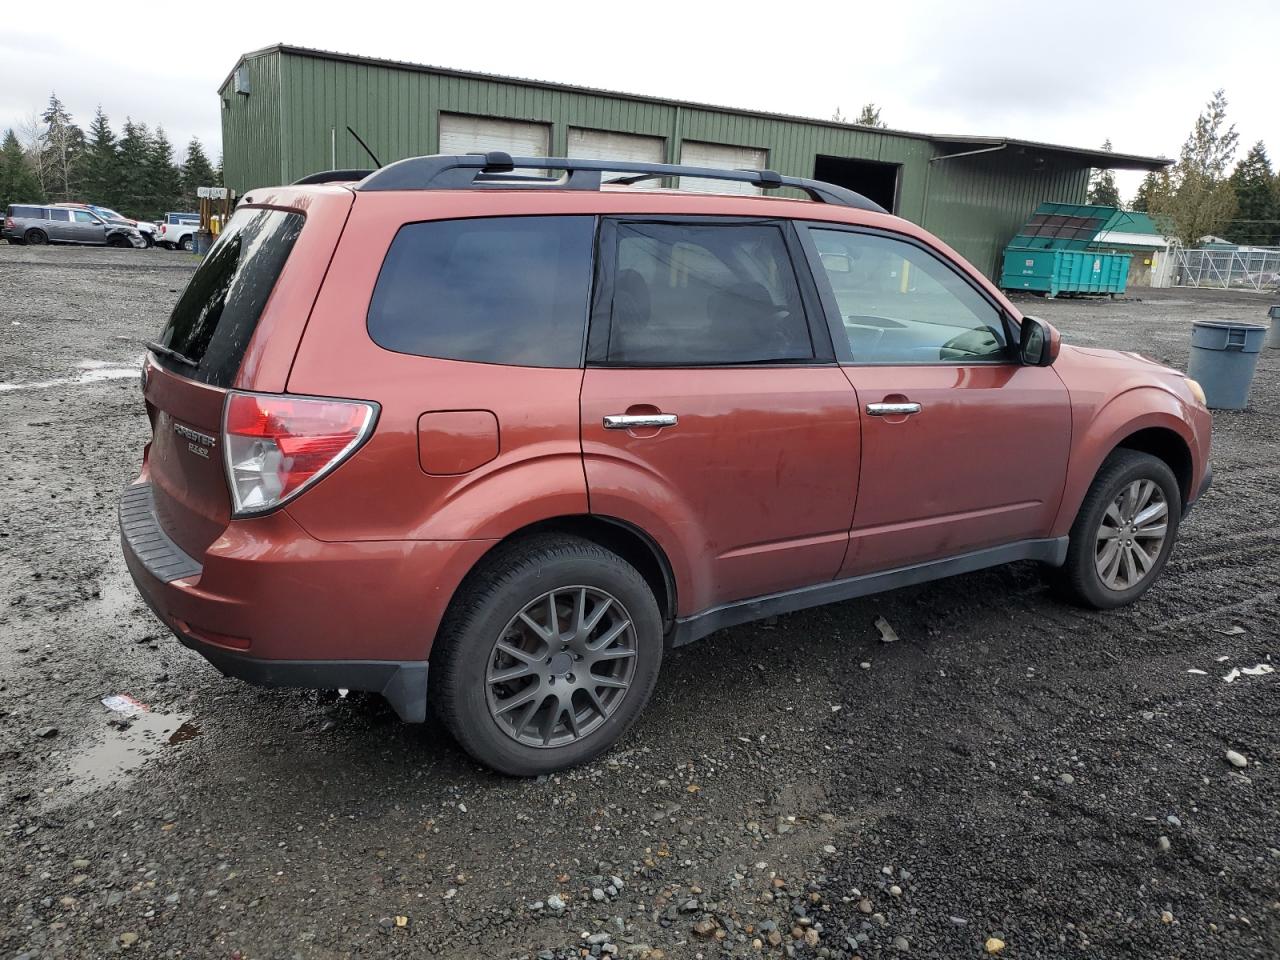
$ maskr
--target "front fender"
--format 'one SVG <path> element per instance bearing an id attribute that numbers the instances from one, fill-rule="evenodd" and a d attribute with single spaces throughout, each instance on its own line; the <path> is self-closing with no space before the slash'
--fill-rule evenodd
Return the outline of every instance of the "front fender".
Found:
<path id="1" fill-rule="evenodd" d="M 1063 497 L 1051 536 L 1063 536 L 1068 534 L 1090 486 L 1106 458 L 1129 437 L 1140 431 L 1153 428 L 1167 429 L 1181 438 L 1190 452 L 1192 465 L 1192 491 L 1197 489 L 1205 468 L 1204 458 L 1198 454 L 1200 442 L 1190 423 L 1190 411 L 1179 397 L 1159 385 L 1135 386 L 1112 397 L 1095 410 L 1073 406 L 1073 449 L 1069 462 Z"/>

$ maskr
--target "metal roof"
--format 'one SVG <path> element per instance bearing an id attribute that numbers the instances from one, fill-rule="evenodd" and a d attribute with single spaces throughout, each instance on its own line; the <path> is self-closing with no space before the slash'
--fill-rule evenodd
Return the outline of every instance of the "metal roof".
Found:
<path id="1" fill-rule="evenodd" d="M 236 70 L 246 59 L 276 53 L 471 79 L 510 83 L 549 90 L 610 97 L 657 104 L 838 128 L 854 129 L 942 144 L 970 145 L 984 152 L 1005 149 L 1055 153 L 1074 156 L 1096 168 L 1158 170 L 1173 163 L 1171 159 L 1076 147 L 1005 137 L 954 135 L 939 135 L 841 122 L 797 115 L 715 105 L 598 88 L 496 74 L 461 70 L 392 59 L 377 58 L 278 43 L 242 55 L 219 87 L 220 92 L 231 82 Z"/>

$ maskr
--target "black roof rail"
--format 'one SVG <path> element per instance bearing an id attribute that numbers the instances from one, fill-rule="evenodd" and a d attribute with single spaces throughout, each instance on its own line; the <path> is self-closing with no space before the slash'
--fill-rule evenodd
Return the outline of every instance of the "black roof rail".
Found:
<path id="1" fill-rule="evenodd" d="M 619 173 L 627 175 L 611 179 L 609 183 L 631 184 L 646 180 L 673 177 L 685 177 L 747 183 L 768 190 L 789 187 L 802 191 L 815 201 L 881 213 L 887 212 L 882 206 L 847 188 L 811 179 L 784 176 L 770 170 L 736 170 L 641 162 L 553 157 L 514 157 L 500 150 L 482 154 L 421 156 L 398 161 L 383 167 L 363 179 L 356 188 L 361 191 L 502 188 L 597 190 L 602 186 L 602 173 Z M 518 169 L 566 171 L 568 177 L 558 178 L 513 174 Z"/>
<path id="2" fill-rule="evenodd" d="M 294 181 L 292 185 L 308 185 L 347 181 L 362 181 L 376 171 L 368 169 L 337 169 L 332 170 L 316 172 Z"/>

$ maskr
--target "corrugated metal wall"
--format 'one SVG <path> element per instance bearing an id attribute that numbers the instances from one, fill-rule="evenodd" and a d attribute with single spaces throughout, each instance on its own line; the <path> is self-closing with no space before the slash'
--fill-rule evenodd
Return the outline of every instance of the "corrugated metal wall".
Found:
<path id="1" fill-rule="evenodd" d="M 991 278 L 999 277 L 1003 249 L 1042 201 L 1084 203 L 1088 188 L 1089 168 L 1044 157 L 1017 153 L 1013 147 L 1002 151 L 952 159 L 941 159 L 931 164 L 923 194 L 925 208 L 922 217 L 916 221 L 946 241 Z M 959 151 L 954 146 L 940 153 Z"/>
<path id="2" fill-rule="evenodd" d="M 249 58 L 244 61 L 250 84 L 250 94 L 235 94 L 232 78 L 219 92 L 222 123 L 223 175 L 225 183 L 241 193 L 250 188 L 287 182 L 281 163 L 282 124 L 280 90 L 281 57 L 274 55 Z"/>
<path id="3" fill-rule="evenodd" d="M 290 181 L 321 169 L 370 166 L 370 159 L 346 130 L 348 124 L 366 140 L 382 162 L 437 152 L 439 111 L 545 122 L 552 126 L 551 153 L 565 155 L 570 126 L 652 135 L 666 139 L 668 161 L 677 162 L 683 138 L 767 149 L 771 168 L 783 174 L 811 177 L 819 154 L 900 164 L 898 214 L 930 228 L 990 276 L 998 272 L 1000 251 L 1041 200 L 1084 202 L 1089 169 L 1064 160 L 1037 160 L 1008 152 L 930 163 L 930 159 L 965 147 L 891 133 L 621 97 L 602 93 L 556 89 L 476 76 L 457 76 L 395 66 L 270 51 L 248 60 L 254 92 L 247 98 L 223 91 L 232 103 L 223 111 L 224 169 L 227 182 L 238 190 Z"/>

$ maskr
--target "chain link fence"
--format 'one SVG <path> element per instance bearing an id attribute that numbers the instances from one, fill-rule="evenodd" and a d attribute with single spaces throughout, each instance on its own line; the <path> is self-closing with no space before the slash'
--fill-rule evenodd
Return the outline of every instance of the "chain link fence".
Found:
<path id="1" fill-rule="evenodd" d="M 1261 292 L 1280 290 L 1280 247 L 1252 247 L 1247 249 L 1175 248 L 1173 252 L 1172 284 L 1176 286 L 1203 287 L 1250 290 Z"/>

